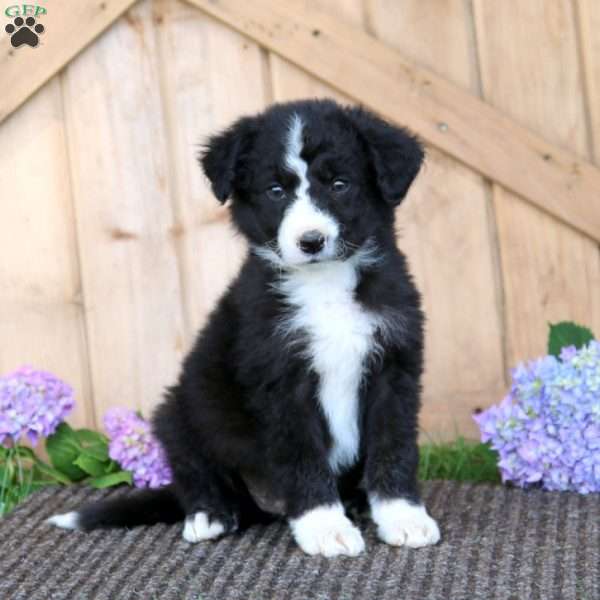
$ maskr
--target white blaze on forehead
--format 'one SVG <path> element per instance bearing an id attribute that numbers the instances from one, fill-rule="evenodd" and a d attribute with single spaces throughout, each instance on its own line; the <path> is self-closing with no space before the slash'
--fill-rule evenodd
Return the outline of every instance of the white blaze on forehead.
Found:
<path id="1" fill-rule="evenodd" d="M 311 259 L 298 248 L 298 241 L 302 234 L 312 230 L 317 230 L 322 233 L 326 240 L 324 248 L 319 254 L 319 258 L 332 258 L 335 254 L 336 241 L 339 233 L 339 227 L 333 217 L 319 209 L 312 201 L 309 194 L 308 165 L 301 155 L 303 147 L 302 135 L 304 125 L 299 115 L 295 113 L 291 119 L 286 140 L 286 152 L 284 160 L 285 166 L 298 177 L 299 183 L 295 191 L 295 199 L 288 208 L 280 225 L 278 235 L 278 242 L 283 261 L 290 264 L 300 264 Z"/>
<path id="2" fill-rule="evenodd" d="M 285 164 L 288 169 L 293 172 L 299 177 L 300 183 L 296 191 L 297 197 L 308 196 L 308 190 L 309 186 L 308 177 L 308 165 L 301 157 L 303 146 L 302 136 L 303 130 L 303 123 L 299 115 L 295 113 L 292 117 L 288 132 L 286 147 Z"/>

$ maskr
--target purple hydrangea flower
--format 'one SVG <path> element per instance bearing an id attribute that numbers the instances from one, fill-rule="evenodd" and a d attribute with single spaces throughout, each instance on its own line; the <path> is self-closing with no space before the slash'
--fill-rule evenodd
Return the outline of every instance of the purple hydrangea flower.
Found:
<path id="1" fill-rule="evenodd" d="M 109 447 L 109 456 L 120 464 L 123 469 L 132 472 L 134 485 L 138 487 L 145 487 L 156 488 L 170 483 L 172 479 L 170 469 L 163 448 L 152 433 L 150 424 L 133 411 L 125 408 L 115 408 L 108 411 L 104 418 L 104 425 L 110 440 Z"/>
<path id="2" fill-rule="evenodd" d="M 17 444 L 21 438 L 26 436 L 32 445 L 36 445 L 40 437 L 46 437 L 52 434 L 73 408 L 74 404 L 73 390 L 70 386 L 50 373 L 24 366 L 13 372 L 0 378 L 0 444 L 11 446 Z"/>
<path id="3" fill-rule="evenodd" d="M 548 490 L 573 490 L 581 493 L 600 492 L 600 342 L 593 341 L 578 350 L 572 346 L 563 348 L 559 360 L 552 355 L 518 366 L 512 372 L 512 384 L 510 392 L 502 402 L 473 417 L 480 427 L 482 442 L 488 442 L 499 454 L 499 467 L 503 481 L 510 481 L 522 487 L 537 484 Z"/>
<path id="4" fill-rule="evenodd" d="M 126 429 L 131 426 L 132 418 L 139 418 L 138 415 L 128 408 L 120 407 L 111 408 L 104 416 L 104 426 L 109 438 L 116 438 Z"/>

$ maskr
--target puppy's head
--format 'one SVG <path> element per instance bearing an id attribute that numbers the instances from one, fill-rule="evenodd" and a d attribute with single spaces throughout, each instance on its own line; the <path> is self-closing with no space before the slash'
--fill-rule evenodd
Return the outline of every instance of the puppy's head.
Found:
<path id="1" fill-rule="evenodd" d="M 217 199 L 223 203 L 230 197 L 233 221 L 259 254 L 285 267 L 335 260 L 344 260 L 360 250 L 389 238 L 393 228 L 393 210 L 405 196 L 423 161 L 424 154 L 421 144 L 406 131 L 389 124 L 363 109 L 342 107 L 333 102 L 314 100 L 275 105 L 259 116 L 242 118 L 225 131 L 210 139 L 201 157 L 201 163 Z"/>

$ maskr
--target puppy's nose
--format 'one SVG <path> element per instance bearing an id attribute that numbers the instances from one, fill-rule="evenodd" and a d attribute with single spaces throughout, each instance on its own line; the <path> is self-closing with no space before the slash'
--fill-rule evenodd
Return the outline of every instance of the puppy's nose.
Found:
<path id="1" fill-rule="evenodd" d="M 324 235 L 319 230 L 311 230 L 302 234 L 298 241 L 299 248 L 306 254 L 316 254 L 324 247 L 325 241 Z"/>

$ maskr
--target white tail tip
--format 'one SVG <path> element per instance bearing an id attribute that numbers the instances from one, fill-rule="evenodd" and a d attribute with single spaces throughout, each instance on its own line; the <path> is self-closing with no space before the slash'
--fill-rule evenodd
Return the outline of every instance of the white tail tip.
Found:
<path id="1" fill-rule="evenodd" d="M 70 512 L 63 514 L 55 515 L 51 517 L 46 520 L 47 523 L 65 529 L 75 530 L 78 529 L 79 523 L 79 516 L 77 512 Z"/>

